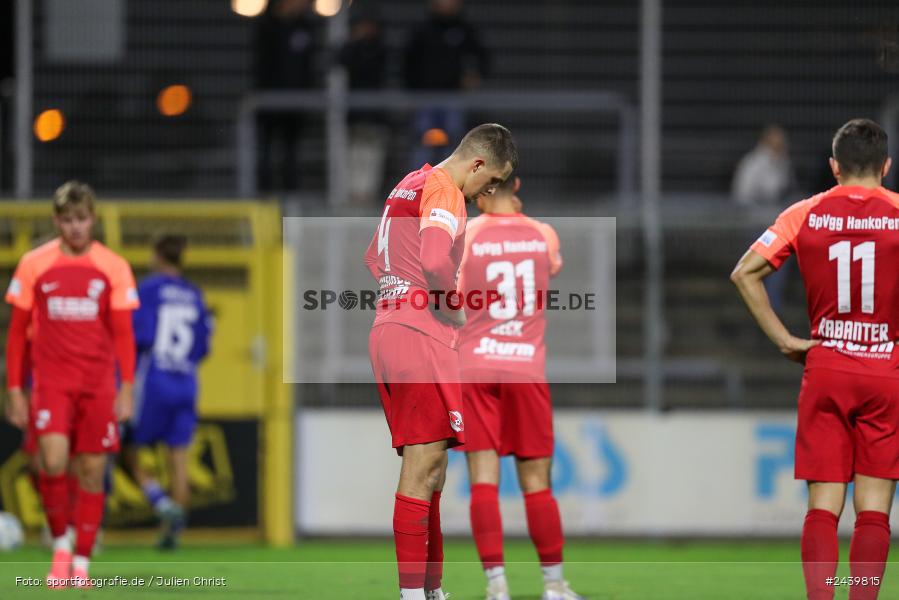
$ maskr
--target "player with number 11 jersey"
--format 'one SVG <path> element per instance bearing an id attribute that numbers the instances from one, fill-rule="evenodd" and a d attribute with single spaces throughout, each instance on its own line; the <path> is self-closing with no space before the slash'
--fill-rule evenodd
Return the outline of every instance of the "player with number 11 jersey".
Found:
<path id="1" fill-rule="evenodd" d="M 890 168 L 885 131 L 873 121 L 858 119 L 847 122 L 834 136 L 831 167 L 839 185 L 790 207 L 762 234 L 736 266 L 731 278 L 760 327 L 788 358 L 806 364 L 798 400 L 795 464 L 795 478 L 808 481 L 809 497 L 801 547 L 809 599 L 832 599 L 838 554 L 837 528 L 849 482 L 855 482 L 854 501 L 857 517 L 850 552 L 850 567 L 853 578 L 867 582 L 851 589 L 850 599 L 876 598 L 889 547 L 889 514 L 899 473 L 899 308 L 899 196 L 883 187 L 881 181 Z M 811 339 L 792 337 L 769 304 L 762 281 L 792 254 L 796 254 L 805 287 Z"/>

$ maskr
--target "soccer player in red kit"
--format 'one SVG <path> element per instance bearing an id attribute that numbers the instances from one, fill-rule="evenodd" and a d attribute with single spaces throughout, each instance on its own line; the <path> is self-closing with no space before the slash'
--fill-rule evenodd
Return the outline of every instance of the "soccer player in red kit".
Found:
<path id="1" fill-rule="evenodd" d="M 899 195 L 882 188 L 881 181 L 892 164 L 887 155 L 887 136 L 881 127 L 867 119 L 855 119 L 842 126 L 834 135 L 830 164 L 838 186 L 787 208 L 741 259 L 730 276 L 759 326 L 787 358 L 806 364 L 798 401 L 795 477 L 808 482 L 808 508 L 801 539 L 801 555 L 809 600 L 833 599 L 838 552 L 837 525 L 842 512 L 848 483 L 854 482 L 854 505 L 857 517 L 849 555 L 852 584 L 848 597 L 853 600 L 876 599 L 889 549 L 890 531 L 889 516 L 899 472 L 899 300 Z M 802 339 L 791 335 L 770 306 L 762 281 L 795 252 L 806 291 L 812 339 Z"/>
<path id="2" fill-rule="evenodd" d="M 447 462 L 446 448 L 464 442 L 464 424 L 457 352 L 458 329 L 464 322 L 464 311 L 456 295 L 456 276 L 464 248 L 467 203 L 488 192 L 507 178 L 517 164 L 517 151 L 510 132 L 499 124 L 483 124 L 469 131 L 450 157 L 435 167 L 427 165 L 407 175 L 388 196 L 381 220 L 364 259 L 379 286 L 377 310 L 369 340 L 371 363 L 394 447 L 403 459 L 395 500 L 393 522 L 401 600 L 442 600 L 445 596 L 441 588 L 443 553 L 439 514 L 439 503 Z"/>
<path id="3" fill-rule="evenodd" d="M 563 532 L 558 506 L 551 490 L 551 466 L 554 442 L 551 399 L 545 375 L 545 304 L 550 278 L 559 273 L 563 263 L 557 234 L 552 227 L 521 214 L 521 203 L 516 195 L 521 181 L 512 176 L 491 195 L 477 199 L 483 214 L 468 223 L 459 287 L 467 299 L 467 321 L 462 330 L 459 350 L 464 403 L 467 418 L 466 443 L 457 449 L 466 451 L 471 487 L 470 515 L 474 539 L 487 577 L 487 600 L 510 600 L 503 560 L 503 537 L 498 492 L 501 456 L 515 455 L 519 482 L 524 495 L 529 534 L 536 548 L 544 575 L 544 600 L 579 600 L 562 577 Z"/>
<path id="4" fill-rule="evenodd" d="M 48 575 L 48 587 L 89 586 L 88 571 L 89 559 L 104 508 L 103 478 L 107 454 L 119 450 L 118 422 L 131 414 L 135 353 L 130 312 L 139 305 L 133 275 L 126 261 L 92 238 L 95 196 L 89 185 L 71 181 L 57 189 L 54 198 L 54 222 L 60 236 L 30 251 L 20 260 L 5 297 L 13 308 L 7 343 L 8 417 L 13 424 L 24 429 L 28 424 L 30 411 L 37 437 L 40 462 L 39 489 L 54 542 L 53 564 Z M 72 518 L 76 531 L 74 554 L 66 530 L 70 516 L 67 470 L 71 459 L 80 482 Z M 33 388 L 30 404 L 23 394 L 21 377 L 28 325 L 32 324 L 31 353 Z M 121 385 L 116 393 L 116 362 Z"/>

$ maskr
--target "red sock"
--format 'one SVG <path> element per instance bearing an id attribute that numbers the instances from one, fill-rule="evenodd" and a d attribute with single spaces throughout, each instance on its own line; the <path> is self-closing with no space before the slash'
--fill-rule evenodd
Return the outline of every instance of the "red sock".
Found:
<path id="1" fill-rule="evenodd" d="M 94 544 L 95 538 L 103 517 L 105 497 L 103 492 L 91 493 L 79 488 L 75 515 L 76 539 L 75 556 L 90 557 Z"/>
<path id="2" fill-rule="evenodd" d="M 398 566 L 400 588 L 407 589 L 417 589 L 424 588 L 426 573 L 426 563 L 428 559 L 428 530 L 430 506 L 430 502 L 396 494 L 393 521 L 395 543 Z"/>
<path id="3" fill-rule="evenodd" d="M 39 476 L 39 488 L 47 520 L 52 536 L 56 538 L 64 535 L 70 520 L 67 483 L 66 474 L 52 476 L 42 472 Z"/>
<path id="4" fill-rule="evenodd" d="M 877 598 L 889 550 L 891 532 L 888 515 L 884 513 L 875 511 L 863 511 L 858 513 L 850 548 L 850 571 L 852 577 L 875 578 L 877 583 L 871 582 L 867 585 L 853 585 L 850 589 L 850 600 L 873 600 Z"/>
<path id="5" fill-rule="evenodd" d="M 531 539 L 535 546 L 542 566 L 556 565 L 562 562 L 562 551 L 564 543 L 560 514 L 556 501 L 552 494 L 552 490 L 550 488 L 524 495 L 528 528 Z"/>
<path id="6" fill-rule="evenodd" d="M 808 600 L 833 600 L 835 588 L 832 584 L 827 586 L 826 580 L 835 576 L 839 555 L 837 531 L 838 517 L 829 511 L 818 509 L 808 510 L 804 523 L 801 540 L 801 553 Z"/>
<path id="7" fill-rule="evenodd" d="M 68 498 L 69 504 L 69 514 L 70 520 L 68 524 L 74 526 L 74 522 L 79 491 L 80 489 L 80 484 L 77 476 L 73 474 L 69 473 L 67 477 Z"/>
<path id="8" fill-rule="evenodd" d="M 474 539 L 484 569 L 491 568 L 504 565 L 504 557 L 502 523 L 498 494 L 498 486 L 491 484 L 479 483 L 471 486 L 470 514 L 471 525 Z"/>
<path id="9" fill-rule="evenodd" d="M 425 584 L 425 590 L 432 590 L 440 588 L 442 583 L 444 554 L 443 549 L 443 539 L 440 521 L 440 505 L 441 491 L 435 491 L 432 496 L 429 509 L 428 534 L 428 551 Z"/>

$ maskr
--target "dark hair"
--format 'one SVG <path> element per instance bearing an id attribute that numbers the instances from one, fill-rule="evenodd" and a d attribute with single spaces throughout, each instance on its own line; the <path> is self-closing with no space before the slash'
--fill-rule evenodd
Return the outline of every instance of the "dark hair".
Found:
<path id="1" fill-rule="evenodd" d="M 843 174 L 850 176 L 880 175 L 882 168 L 888 156 L 887 134 L 877 123 L 868 119 L 853 119 L 848 122 L 838 129 L 833 139 L 833 157 L 838 163 Z"/>
<path id="2" fill-rule="evenodd" d="M 165 234 L 157 237 L 153 244 L 153 248 L 156 254 L 167 263 L 176 267 L 180 267 L 182 262 L 182 256 L 187 244 L 186 236 L 174 234 Z"/>
<path id="3" fill-rule="evenodd" d="M 515 171 L 513 171 L 508 178 L 496 186 L 495 195 L 510 195 L 514 194 L 516 180 L 517 176 Z"/>
<path id="4" fill-rule="evenodd" d="M 74 180 L 70 180 L 58 187 L 54 193 L 53 206 L 55 215 L 59 215 L 67 211 L 75 206 L 82 205 L 86 206 L 90 213 L 94 215 L 94 211 L 96 200 L 96 196 L 92 188 L 87 184 Z"/>
<path id="5" fill-rule="evenodd" d="M 514 170 L 518 167 L 518 152 L 510 131 L 503 126 L 495 123 L 481 124 L 469 131 L 464 137 L 456 150 L 466 155 L 482 154 L 494 165 L 503 166 L 507 163 L 511 164 Z"/>

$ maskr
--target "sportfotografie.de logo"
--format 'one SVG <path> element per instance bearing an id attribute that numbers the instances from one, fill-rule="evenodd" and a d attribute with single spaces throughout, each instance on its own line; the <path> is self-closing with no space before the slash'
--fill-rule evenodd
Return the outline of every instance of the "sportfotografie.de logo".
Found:
<path id="1" fill-rule="evenodd" d="M 414 310 L 429 310 L 447 308 L 451 310 L 481 310 L 492 307 L 517 306 L 526 314 L 540 310 L 553 311 L 597 311 L 596 292 L 563 292 L 559 290 L 532 291 L 527 293 L 503 294 L 495 290 L 472 290 L 464 294 L 457 291 L 426 290 L 420 289 L 404 290 L 398 294 L 387 294 L 372 290 L 339 290 L 319 289 L 303 291 L 301 309 L 306 310 L 324 310 L 333 309 L 374 311 L 380 306 L 384 308 L 410 308 Z"/>

